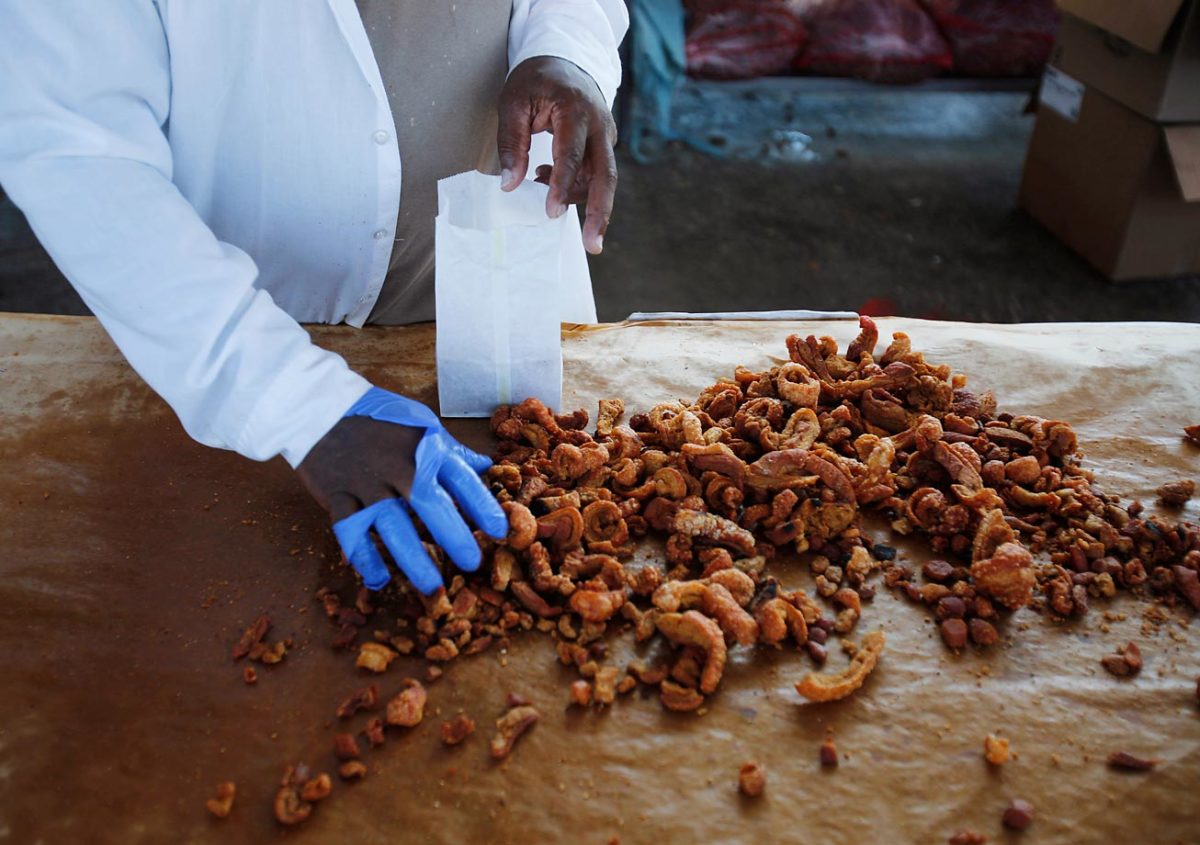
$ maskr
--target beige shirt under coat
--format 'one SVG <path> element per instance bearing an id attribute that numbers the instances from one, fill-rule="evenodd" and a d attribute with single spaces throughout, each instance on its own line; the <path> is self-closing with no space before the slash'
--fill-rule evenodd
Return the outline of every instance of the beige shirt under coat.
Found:
<path id="1" fill-rule="evenodd" d="M 403 324 L 434 319 L 434 222 L 437 211 L 437 180 L 471 169 L 499 173 L 496 149 L 496 103 L 507 73 L 507 49 L 512 0 L 463 0 L 431 3 L 426 0 L 356 0 L 391 106 L 401 158 L 401 196 L 396 235 L 385 283 L 368 321 L 377 324 Z"/>

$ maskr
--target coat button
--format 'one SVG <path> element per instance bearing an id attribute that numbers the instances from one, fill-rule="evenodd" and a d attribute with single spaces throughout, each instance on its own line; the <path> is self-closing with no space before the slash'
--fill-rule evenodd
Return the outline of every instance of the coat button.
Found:
<path id="1" fill-rule="evenodd" d="M 387 231 L 383 229 L 379 229 L 381 230 L 376 230 L 373 234 L 374 239 L 379 240 L 384 239 L 387 235 Z"/>
<path id="2" fill-rule="evenodd" d="M 382 145 L 388 142 L 390 136 L 389 133 L 383 130 L 378 130 L 372 136 L 374 141 L 379 145 Z"/>

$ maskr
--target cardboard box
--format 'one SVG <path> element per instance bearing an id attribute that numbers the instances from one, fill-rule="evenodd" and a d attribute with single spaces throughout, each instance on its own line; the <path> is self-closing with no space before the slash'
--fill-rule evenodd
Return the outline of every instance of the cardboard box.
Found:
<path id="1" fill-rule="evenodd" d="M 1088 86 L 1066 78 L 1051 67 L 1038 113 L 1020 190 L 1020 205 L 1055 235 L 1113 281 L 1200 273 L 1200 124 L 1163 127 Z"/>
<path id="2" fill-rule="evenodd" d="M 1069 75 L 1092 86 L 1143 115 L 1161 122 L 1200 122 L 1200 0 L 1058 0 L 1064 13 L 1051 63 Z"/>

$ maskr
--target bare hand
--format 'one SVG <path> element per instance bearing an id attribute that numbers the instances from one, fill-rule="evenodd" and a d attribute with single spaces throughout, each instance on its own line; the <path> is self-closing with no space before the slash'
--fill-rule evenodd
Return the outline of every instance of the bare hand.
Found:
<path id="1" fill-rule="evenodd" d="M 617 183 L 617 168 L 613 149 L 616 139 L 615 123 L 600 90 L 589 75 L 573 63 L 557 57 L 535 57 L 522 62 L 510 74 L 499 98 L 498 150 L 502 167 L 502 189 L 511 191 L 525 179 L 528 171 L 531 136 L 545 130 L 553 134 L 553 167 L 539 169 L 536 180 L 548 185 L 547 214 L 554 219 L 564 214 L 568 204 L 587 203 L 582 237 L 588 253 L 600 254 L 612 209 Z"/>

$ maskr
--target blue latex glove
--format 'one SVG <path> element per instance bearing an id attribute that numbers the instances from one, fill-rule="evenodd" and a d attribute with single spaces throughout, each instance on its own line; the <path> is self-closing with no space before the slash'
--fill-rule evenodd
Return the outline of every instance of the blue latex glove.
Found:
<path id="1" fill-rule="evenodd" d="M 373 529 L 412 584 L 426 596 L 443 586 L 440 572 L 424 548 L 407 510 L 414 511 L 438 544 L 462 571 L 475 572 L 481 563 L 481 550 L 455 505 L 456 501 L 484 532 L 499 540 L 508 534 L 508 519 L 497 501 L 478 476 L 491 466 L 491 461 L 458 443 L 445 429 L 436 415 L 425 405 L 374 386 L 346 412 L 345 416 L 364 416 L 384 422 L 425 429 L 415 455 L 415 475 L 408 501 L 398 498 L 381 500 L 335 523 L 332 527 L 345 555 L 370 590 L 382 589 L 392 577 L 369 533 Z"/>

